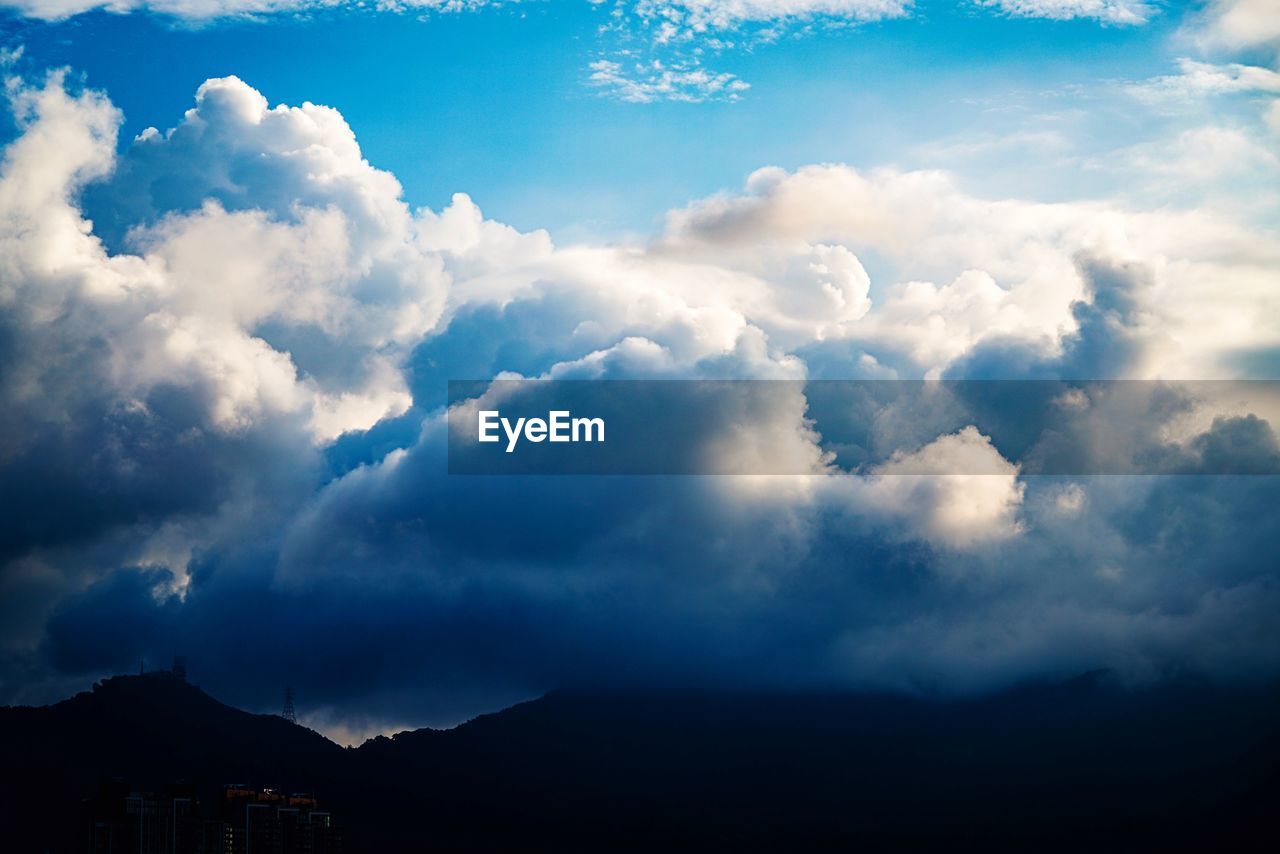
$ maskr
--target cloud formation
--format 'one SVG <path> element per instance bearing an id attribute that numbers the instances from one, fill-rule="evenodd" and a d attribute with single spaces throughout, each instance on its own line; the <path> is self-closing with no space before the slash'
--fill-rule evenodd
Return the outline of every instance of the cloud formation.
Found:
<path id="1" fill-rule="evenodd" d="M 0 470 L 3 699 L 38 699 L 67 681 L 186 652 L 196 681 L 253 706 L 288 681 L 336 721 L 357 709 L 386 721 L 437 720 L 564 684 L 624 681 L 869 686 L 933 692 L 974 691 L 1020 679 L 1108 666 L 1139 680 L 1189 671 L 1215 678 L 1268 678 L 1280 671 L 1279 580 L 1256 556 L 1273 550 L 1274 478 L 1025 479 L 1018 468 L 1018 411 L 985 434 L 963 416 L 1000 409 L 998 400 L 958 399 L 945 424 L 888 406 L 862 426 L 888 461 L 866 478 L 828 477 L 804 394 L 782 395 L 730 436 L 688 437 L 728 454 L 784 454 L 811 461 L 813 474 L 771 478 L 452 478 L 445 475 L 445 380 L 458 378 L 1233 377 L 1277 349 L 1276 235 L 1211 209 L 1131 210 L 1117 204 L 980 199 L 943 173 L 828 165 L 756 171 L 741 188 L 676 209 L 649 242 L 565 245 L 488 220 L 465 195 L 440 211 L 410 209 L 395 178 L 369 164 L 339 113 L 312 104 L 273 107 L 240 79 L 210 79 L 172 130 L 145 132 L 117 155 L 118 112 L 105 97 L 55 76 L 9 87 L 20 130 L 0 169 Z M 1141 436 L 1173 435 L 1190 454 L 1275 453 L 1274 412 L 1238 411 L 1239 402 L 1154 394 L 1139 401 L 1063 398 L 1061 425 L 1108 438 L 1098 453 L 1139 454 Z M 927 478 L 902 472 L 963 456 L 992 474 Z"/>

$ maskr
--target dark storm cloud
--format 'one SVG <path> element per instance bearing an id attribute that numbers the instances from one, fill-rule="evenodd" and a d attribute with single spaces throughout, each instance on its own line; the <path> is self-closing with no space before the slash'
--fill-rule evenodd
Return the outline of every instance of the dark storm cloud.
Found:
<path id="1" fill-rule="evenodd" d="M 123 571 L 65 607 L 49 625 L 49 647 L 55 664 L 71 673 L 186 653 L 201 684 L 246 704 L 270 708 L 282 683 L 293 684 L 312 704 L 359 710 L 374 697 L 384 719 L 403 720 L 469 696 L 472 711 L 509 690 L 535 693 L 556 685 L 654 683 L 839 685 L 853 683 L 932 691 L 979 690 L 1036 671 L 1062 674 L 1106 664 L 1142 680 L 1190 670 L 1239 676 L 1267 672 L 1277 663 L 1275 578 L 1256 557 L 1280 536 L 1268 510 L 1280 496 L 1274 478 L 1176 478 L 1147 483 L 1109 483 L 1087 493 L 1096 506 L 1068 523 L 1080 533 L 1047 530 L 994 557 L 1019 563 L 996 570 L 952 558 L 952 568 L 980 573 L 938 583 L 939 555 L 928 548 L 888 543 L 879 533 L 850 531 L 836 514 L 801 546 L 779 550 L 780 530 L 763 519 L 752 533 L 705 510 L 723 497 L 692 478 L 627 480 L 557 478 L 555 484 L 472 478 L 455 482 L 438 501 L 461 503 L 459 514 L 433 516 L 416 495 L 389 489 L 348 497 L 323 524 L 306 531 L 307 551 L 289 558 L 300 577 L 278 575 L 278 555 L 267 552 L 244 562 L 214 554 L 195 567 L 185 600 L 154 595 L 155 572 Z M 1033 480 L 1029 504 L 1052 502 L 1059 480 Z M 503 519 L 522 499 L 541 512 Z M 607 508 L 583 514 L 592 499 Z M 1091 542 L 1101 532 L 1117 542 Z M 975 646 L 994 653 L 975 659 Z"/>

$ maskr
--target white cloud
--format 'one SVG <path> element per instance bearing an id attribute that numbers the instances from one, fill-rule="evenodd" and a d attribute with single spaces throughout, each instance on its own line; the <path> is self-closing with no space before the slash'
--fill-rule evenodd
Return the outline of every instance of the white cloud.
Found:
<path id="1" fill-rule="evenodd" d="M 203 388 L 212 427 L 237 430 L 273 413 L 306 413 L 318 440 L 368 426 L 410 403 L 396 362 L 441 319 L 448 279 L 440 254 L 418 245 L 417 224 L 400 198 L 398 182 L 364 162 L 349 128 L 335 111 L 313 106 L 268 109 L 260 94 L 233 77 L 207 82 L 180 126 L 163 135 L 149 130 L 133 145 L 116 178 L 144 180 L 121 188 L 118 195 L 147 212 L 161 200 L 146 198 L 147 179 L 180 173 L 196 207 L 174 207 L 131 231 L 127 242 L 136 252 L 108 254 L 69 200 L 81 187 L 115 167 L 113 144 L 118 116 L 105 100 L 90 93 L 72 99 L 56 75 L 41 89 L 18 89 L 15 99 L 26 133 L 9 149 L 0 197 L 7 214 L 8 299 L 22 308 L 33 330 L 51 323 L 53 307 L 110 330 L 114 358 L 104 367 L 122 398 L 142 399 L 161 383 Z M 216 189 L 225 201 L 199 197 Z"/>
<path id="2" fill-rule="evenodd" d="M 590 64 L 589 85 L 621 101 L 633 103 L 649 103 L 657 101 L 680 101 L 694 103 L 717 100 L 737 101 L 750 86 L 729 72 L 713 72 L 694 64 L 665 65 L 659 60 L 631 64 L 629 68 L 612 60 L 597 60 Z"/>
<path id="3" fill-rule="evenodd" d="M 880 284 L 886 293 L 862 318 L 823 329 L 824 340 L 855 340 L 882 363 L 892 354 L 906 355 L 918 371 L 938 370 L 985 339 L 1001 337 L 1043 342 L 1046 351 L 1075 325 L 1070 306 L 1089 290 L 1078 265 L 1082 256 L 1144 263 L 1154 271 L 1154 283 L 1132 295 L 1144 308 L 1141 323 L 1154 332 L 1134 376 L 1220 376 L 1229 350 L 1274 347 L 1280 340 L 1265 324 L 1252 322 L 1262 305 L 1280 309 L 1265 282 L 1268 267 L 1280 260 L 1280 243 L 1267 231 L 1257 231 L 1208 210 L 1133 211 L 1101 202 L 1044 204 L 1013 200 L 988 201 L 965 194 L 945 173 L 882 170 L 866 173 L 844 166 L 824 165 L 795 170 L 763 169 L 750 177 L 742 194 L 715 196 L 669 214 L 663 245 L 671 252 L 699 257 L 761 251 L 761 246 L 800 247 L 818 242 L 843 245 L 853 253 L 873 252 L 895 277 Z M 1158 175 L 1161 163 L 1139 165 Z M 1227 143 L 1214 136 L 1213 151 Z M 1207 295 L 1216 279 L 1216 297 Z"/>
<path id="4" fill-rule="evenodd" d="M 636 14 L 646 20 L 654 20 L 681 30 L 700 32 L 716 29 L 728 29 L 744 23 L 784 22 L 821 17 L 854 21 L 871 21 L 905 16 L 913 5 L 912 0 L 639 0 L 634 4 Z"/>
<path id="5" fill-rule="evenodd" d="M 1206 47 L 1219 47 L 1236 50 L 1269 46 L 1273 47 L 1280 43 L 1280 15 L 1273 0 L 1210 0 L 1203 13 L 1192 24 L 1192 35 Z"/>
<path id="6" fill-rule="evenodd" d="M 303 11 L 349 4 L 350 0 L 5 0 L 3 4 L 29 17 L 47 20 L 60 20 L 94 9 L 104 9 L 114 13 L 151 12 L 192 21 L 203 21 L 233 17 L 254 17 Z M 378 8 L 393 10 L 424 10 L 440 12 L 458 12 L 515 0 L 389 0 L 377 4 Z"/>
<path id="7" fill-rule="evenodd" d="M 95 289 L 140 301 L 132 348 L 157 347 L 167 357 L 120 364 L 121 379 L 144 388 L 194 374 L 210 378 L 217 424 L 244 425 L 262 408 L 307 412 L 317 437 L 328 438 L 404 409 L 409 399 L 396 367 L 411 348 L 462 312 L 493 305 L 510 315 L 538 305 L 539 323 L 521 330 L 557 356 L 538 370 L 603 353 L 627 339 L 654 341 L 673 359 L 671 370 L 690 370 L 704 359 L 747 354 L 760 368 L 807 344 L 851 341 L 868 357 L 911 376 L 938 373 L 982 342 L 1000 337 L 1026 341 L 1047 353 L 1077 325 L 1070 306 L 1089 292 L 1078 263 L 1082 256 L 1146 263 L 1153 277 L 1149 292 L 1137 292 L 1139 322 L 1162 332 L 1144 354 L 1140 375 L 1216 372 L 1233 349 L 1275 347 L 1277 336 L 1264 322 L 1267 271 L 1280 253 L 1274 240 L 1205 211 L 1140 213 L 1098 203 L 1046 204 L 970 197 L 942 172 L 860 171 L 835 165 L 755 172 L 742 193 L 712 197 L 670 214 L 665 232 L 652 246 L 554 248 L 544 233 L 523 234 L 485 219 L 464 195 L 440 213 L 408 210 L 394 177 L 367 164 L 350 129 L 335 110 L 311 105 L 269 108 L 261 95 L 236 79 L 206 82 L 183 122 L 169 133 L 145 132 L 125 155 L 113 180 L 89 194 L 108 218 L 136 224 L 123 240 L 130 251 L 107 256 L 66 199 L 75 188 L 113 165 L 105 130 L 82 145 L 87 164 L 63 168 L 30 154 L 31 168 L 9 170 L 9 186 L 47 179 L 63 225 L 27 236 L 14 258 L 30 257 L 48 239 L 47 264 L 67 265 L 66 240 L 79 245 Z M 233 365 L 200 364 L 204 337 L 244 341 Z M 50 84 L 46 119 L 32 124 L 11 158 L 48 128 L 61 85 Z M 863 252 L 880 258 L 881 281 L 874 283 L 859 259 Z M 1237 150 L 1218 132 L 1208 152 Z M 47 202 L 30 202 L 33 217 L 51 217 Z M 1163 167 L 1159 159 L 1134 165 L 1152 176 Z M 479 374 L 515 365 L 477 364 Z M 109 278 L 99 268 L 129 270 Z M 762 343 L 741 349 L 758 332 Z"/>
<path id="8" fill-rule="evenodd" d="M 932 542 L 961 550 L 1011 538 L 1024 531 L 1017 515 L 1026 491 L 1018 479 L 1018 467 L 1004 459 L 986 436 L 970 425 L 955 434 L 944 435 L 913 452 L 896 452 L 888 462 L 874 469 L 875 476 L 867 487 L 873 505 L 879 508 L 894 508 L 919 535 Z M 935 472 L 961 470 L 966 474 L 934 474 Z"/>
<path id="9" fill-rule="evenodd" d="M 1176 101 L 1223 94 L 1246 93 L 1280 94 L 1280 73 L 1268 68 L 1238 64 L 1212 64 L 1181 57 L 1178 61 L 1179 74 L 1159 77 L 1128 86 L 1127 91 L 1140 99 L 1156 103 L 1172 100 Z"/>
<path id="10" fill-rule="evenodd" d="M 767 28 L 815 20 L 856 23 L 904 17 L 913 12 L 914 0 L 618 0 L 619 17 L 632 17 L 650 29 L 656 41 L 666 42 L 753 25 L 764 27 L 759 34 L 766 39 L 777 36 Z M 5 0 L 4 4 L 30 17 L 56 21 L 97 8 L 117 13 L 145 11 L 196 21 L 230 17 L 254 17 L 295 12 L 349 4 L 350 0 Z M 996 8 L 1011 15 L 1057 19 L 1088 18 L 1111 24 L 1141 24 L 1154 14 L 1154 4 L 1140 0 L 958 0 Z M 387 0 L 376 4 L 376 8 L 389 11 L 424 10 L 447 13 L 470 10 L 519 0 Z M 1222 0 L 1219 5 L 1226 8 L 1216 18 L 1227 32 L 1257 31 L 1256 23 L 1267 0 Z M 597 5 L 605 5 L 610 0 L 588 0 Z"/>
<path id="11" fill-rule="evenodd" d="M 1156 12 L 1156 5 L 1144 0 L 976 0 L 980 5 L 996 8 L 1008 14 L 1021 17 L 1044 18 L 1055 20 L 1090 19 L 1113 25 L 1138 25 L 1146 23 Z"/>
<path id="12" fill-rule="evenodd" d="M 642 19 L 673 23 L 689 29 L 728 28 L 744 22 L 767 22 L 824 16 L 859 21 L 905 15 L 913 0 L 639 0 L 631 4 L 635 15 Z M 349 4 L 350 0 L 5 0 L 4 4 L 30 17 L 52 20 L 62 19 L 93 9 L 104 9 L 117 13 L 146 11 L 197 21 L 228 17 L 247 17 L 294 12 Z M 388 0 L 375 4 L 379 10 L 425 10 L 449 13 L 470 10 L 517 0 Z"/>

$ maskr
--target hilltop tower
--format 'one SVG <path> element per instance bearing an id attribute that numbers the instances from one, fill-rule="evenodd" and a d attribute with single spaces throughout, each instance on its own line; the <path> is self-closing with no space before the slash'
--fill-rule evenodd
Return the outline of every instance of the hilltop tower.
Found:
<path id="1" fill-rule="evenodd" d="M 296 716 L 294 707 L 293 692 L 291 687 L 286 687 L 284 694 L 284 702 L 281 716 L 291 723 L 296 723 Z"/>

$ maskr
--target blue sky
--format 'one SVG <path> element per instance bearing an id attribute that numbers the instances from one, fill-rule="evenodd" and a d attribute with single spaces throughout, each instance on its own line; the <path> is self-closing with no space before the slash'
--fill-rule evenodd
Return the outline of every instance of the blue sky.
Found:
<path id="1" fill-rule="evenodd" d="M 1272 680 L 1280 676 L 1275 476 L 1037 477 L 1024 474 L 1025 437 L 1069 430 L 1101 470 L 1147 470 L 1142 461 L 1173 460 L 1193 471 L 1273 469 L 1280 461 L 1274 386 L 1162 387 L 1162 381 L 1280 378 L 1280 19 L 1273 0 L 920 0 L 649 0 L 398 4 L 399 10 L 295 0 L 7 0 L 0 60 L 6 82 L 0 186 L 0 702 L 49 702 L 109 674 L 186 653 L 193 680 L 234 704 L 270 711 L 292 683 L 302 720 L 340 739 L 468 717 L 564 685 L 822 686 L 955 696 L 1108 668 L 1133 685 L 1171 679 Z M 728 408 L 686 438 L 700 453 L 808 474 L 771 478 L 489 478 L 448 476 L 445 466 L 445 384 L 448 379 L 1144 379 L 1132 396 L 1065 390 L 1046 413 L 995 412 L 980 400 L 960 401 L 936 423 L 894 404 L 854 414 L 846 435 L 873 439 L 881 462 L 854 478 L 823 457 L 802 385 L 749 413 Z M 985 475 L 903 476 L 956 469 Z"/>
<path id="2" fill-rule="evenodd" d="M 1105 26 L 1093 20 L 1053 20 L 1013 17 L 955 2 L 920 2 L 911 17 L 803 33 L 794 28 L 775 43 L 711 52 L 703 64 L 750 83 L 738 102 L 628 104 L 589 84 L 589 64 L 631 43 L 598 31 L 608 10 L 571 0 L 520 4 L 453 14 L 379 13 L 364 9 L 321 10 L 303 17 L 187 22 L 153 15 L 94 12 L 55 23 L 9 21 L 8 42 L 24 44 L 31 66 L 72 66 L 89 85 L 107 90 L 125 114 L 122 142 L 147 126 L 170 127 L 204 79 L 235 73 L 274 103 L 317 102 L 338 108 L 354 128 L 369 160 L 399 176 L 411 203 L 442 207 L 454 191 L 468 191 L 491 215 L 525 229 L 547 227 L 572 237 L 652 230 L 663 211 L 718 190 L 733 188 L 760 165 L 798 166 L 819 161 L 909 167 L 959 166 L 974 186 L 995 193 L 1077 198 L 1101 191 L 1106 181 L 1026 164 L 1065 152 L 1030 150 L 976 164 L 931 156 L 920 148 L 969 137 L 1064 132 L 1072 155 L 1101 152 L 1151 134 L 1151 120 L 1115 98 L 1115 84 L 1169 74 L 1174 59 L 1188 51 L 1175 37 L 1184 20 L 1175 5 L 1142 26 Z"/>

